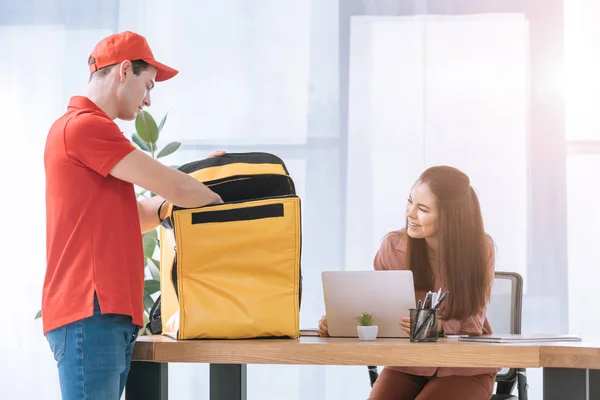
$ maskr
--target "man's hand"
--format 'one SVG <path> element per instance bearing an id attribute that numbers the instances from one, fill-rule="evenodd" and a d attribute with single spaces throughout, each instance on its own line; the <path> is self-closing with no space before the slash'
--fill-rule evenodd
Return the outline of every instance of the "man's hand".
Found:
<path id="1" fill-rule="evenodd" d="M 164 204 L 160 205 L 159 208 L 159 215 L 160 221 L 164 220 L 168 215 L 167 214 L 169 210 L 169 206 L 172 205 L 167 201 L 165 201 Z"/>
<path id="2" fill-rule="evenodd" d="M 155 196 L 150 198 L 142 200 L 137 202 L 138 207 L 138 211 L 140 222 L 140 226 L 143 233 L 150 231 L 156 228 L 159 224 L 158 213 L 158 209 L 164 200 L 159 196 Z M 166 207 L 168 203 L 165 203 L 161 210 L 163 213 L 166 211 Z"/>
<path id="3" fill-rule="evenodd" d="M 217 150 L 208 156 L 207 158 L 212 158 L 222 156 L 226 154 L 225 151 Z"/>

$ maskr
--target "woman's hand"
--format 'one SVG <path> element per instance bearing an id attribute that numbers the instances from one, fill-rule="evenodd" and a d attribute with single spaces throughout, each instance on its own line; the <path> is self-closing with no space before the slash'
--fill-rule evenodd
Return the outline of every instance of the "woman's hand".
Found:
<path id="1" fill-rule="evenodd" d="M 400 327 L 402 331 L 403 331 L 410 336 L 410 317 L 402 317 L 400 320 Z"/>
<path id="2" fill-rule="evenodd" d="M 327 321 L 326 315 L 323 315 L 319 321 L 318 330 L 319 337 L 320 336 L 329 336 L 328 332 Z"/>

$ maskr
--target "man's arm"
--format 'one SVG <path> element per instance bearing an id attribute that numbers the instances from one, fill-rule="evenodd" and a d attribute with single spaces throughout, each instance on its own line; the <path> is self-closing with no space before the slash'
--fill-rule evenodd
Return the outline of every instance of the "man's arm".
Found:
<path id="1" fill-rule="evenodd" d="M 121 160 L 110 170 L 110 174 L 117 178 L 134 184 L 154 193 L 175 205 L 187 208 L 200 207 L 205 205 L 222 203 L 220 196 L 211 190 L 205 185 L 189 175 L 170 167 L 166 166 L 136 148 Z"/>
<path id="2" fill-rule="evenodd" d="M 168 205 L 168 203 L 166 203 L 161 207 L 161 204 L 166 201 L 160 196 L 155 196 L 138 202 L 138 211 L 140 222 L 142 232 L 147 232 L 156 228 L 160 223 L 158 212 L 159 206 L 161 209 L 161 214 L 160 218 L 164 219 Z"/>

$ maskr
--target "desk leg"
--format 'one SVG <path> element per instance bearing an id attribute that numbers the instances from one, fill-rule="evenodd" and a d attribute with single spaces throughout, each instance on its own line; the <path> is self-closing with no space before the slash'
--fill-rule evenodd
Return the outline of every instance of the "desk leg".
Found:
<path id="1" fill-rule="evenodd" d="M 543 400 L 561 400 L 565 399 L 574 400 L 600 399 L 600 370 L 573 369 L 565 368 L 543 368 Z"/>
<path id="2" fill-rule="evenodd" d="M 247 386 L 246 375 L 246 364 L 210 364 L 210 400 L 247 400 L 246 390 Z"/>
<path id="3" fill-rule="evenodd" d="M 132 361 L 125 389 L 125 400 L 168 400 L 168 364 L 164 363 L 159 363 L 136 361 Z"/>
<path id="4" fill-rule="evenodd" d="M 588 370 L 589 372 L 589 398 L 592 399 L 600 399 L 600 370 Z"/>

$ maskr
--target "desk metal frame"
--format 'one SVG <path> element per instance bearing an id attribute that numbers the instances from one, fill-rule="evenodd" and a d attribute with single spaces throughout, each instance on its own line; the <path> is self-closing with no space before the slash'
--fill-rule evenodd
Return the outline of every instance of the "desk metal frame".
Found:
<path id="1" fill-rule="evenodd" d="M 600 370 L 560 368 L 543 368 L 543 400 L 583 400 L 600 399 Z M 133 361 L 126 389 L 126 400 L 168 400 L 168 364 L 140 361 Z M 210 400 L 247 400 L 247 364 L 210 364 Z"/>

